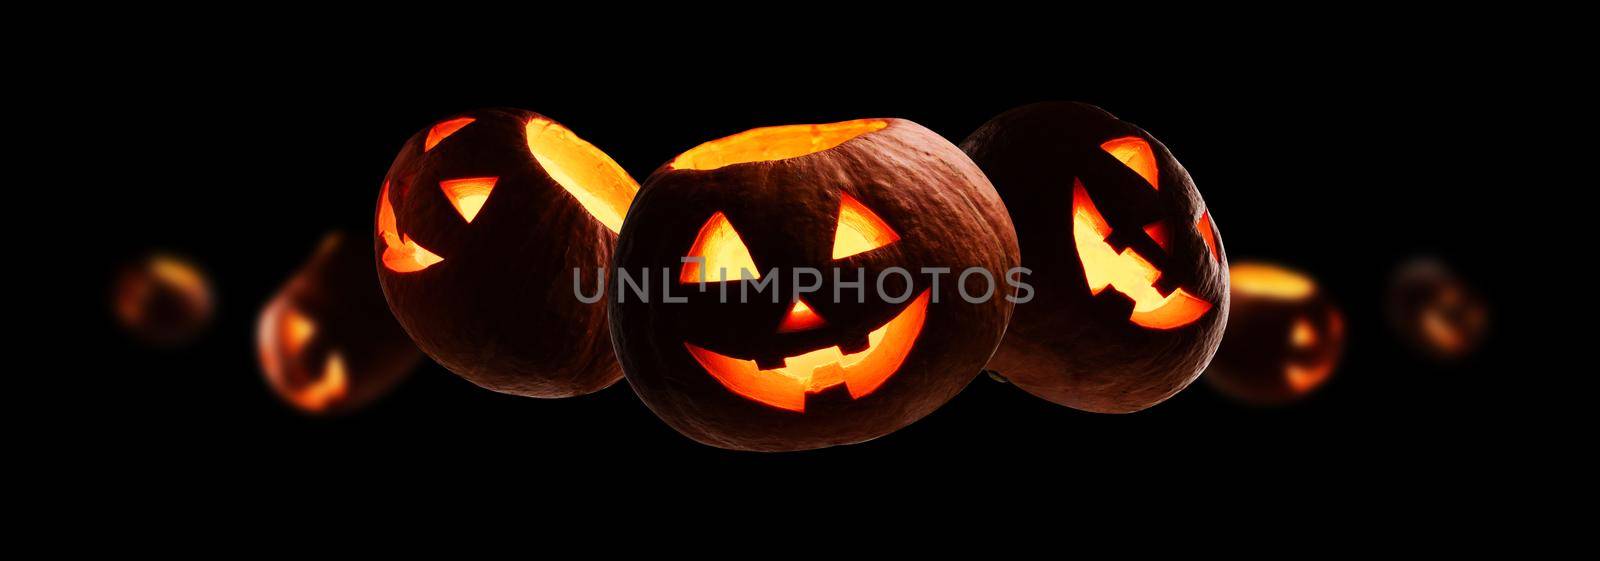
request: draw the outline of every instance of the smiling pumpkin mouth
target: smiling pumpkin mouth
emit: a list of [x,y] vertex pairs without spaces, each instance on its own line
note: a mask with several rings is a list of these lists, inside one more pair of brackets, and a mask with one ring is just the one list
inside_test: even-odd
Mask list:
[[873,393],[901,367],[921,332],[930,298],[930,292],[925,290],[892,319],[868,335],[868,346],[862,351],[846,354],[837,345],[786,358],[784,366],[765,370],[759,368],[755,361],[734,358],[684,342],[685,347],[701,366],[726,388],[746,398],[778,408],[804,413],[806,396],[843,384],[853,400]]

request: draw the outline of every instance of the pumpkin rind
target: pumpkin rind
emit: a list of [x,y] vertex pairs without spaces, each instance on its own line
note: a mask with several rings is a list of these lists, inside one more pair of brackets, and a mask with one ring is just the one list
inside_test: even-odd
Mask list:
[[[1012,308],[1003,274],[1020,259],[1009,216],[986,178],[959,149],[936,134],[908,120],[881,119],[887,125],[816,152],[783,159],[737,163],[705,170],[662,166],[644,182],[619,238],[615,263],[622,271],[649,271],[656,289],[663,270],[677,284],[682,258],[704,224],[719,211],[731,222],[763,271],[777,267],[785,296],[771,303],[770,289],[746,303],[719,303],[716,282],[702,294],[696,285],[673,285],[674,295],[689,299],[683,304],[644,303],[630,294],[609,299],[613,342],[628,380],[647,406],[669,425],[695,441],[722,448],[765,451],[804,450],[866,441],[893,432],[923,417],[949,400],[978,374],[1002,336]],[[939,303],[930,304],[916,342],[897,370],[870,393],[853,398],[842,384],[806,396],[803,412],[783,409],[741,396],[718,382],[686,351],[685,343],[764,363],[847,342],[883,325],[910,304],[882,301],[874,287],[878,272],[895,265],[912,272],[911,295],[933,289],[919,267],[986,268],[996,277],[995,297],[978,305],[961,300],[949,273],[939,280]],[[835,227],[846,195],[881,219],[898,238],[886,245],[834,260]],[[806,296],[807,307],[827,319],[824,326],[780,333],[780,325],[794,305],[787,299],[792,268],[815,267],[825,276],[820,291]],[[857,303],[853,289],[834,301],[832,268],[841,268],[844,281],[854,281],[857,267],[866,269],[866,303]],[[891,274],[885,292],[899,296],[906,287],[902,277]]]
[[[1221,238],[1189,174],[1164,145],[1143,130],[1091,105],[1067,102],[1049,102],[1019,107],[995,117],[969,136],[961,145],[992,181],[1012,215],[1031,285],[1037,290],[1033,302],[1019,304],[1007,334],[990,365],[1019,388],[1052,402],[1092,412],[1119,413],[1138,411],[1164,401],[1189,385],[1205,368],[1222,337],[1228,310],[1226,257]],[[1130,322],[1134,301],[1111,287],[1093,295],[1074,238],[1074,184],[1081,183],[1113,230],[1107,241],[1131,249],[1162,272],[1154,287],[1164,295],[1180,289],[1210,305],[1210,310],[1176,328],[1155,329]],[[1117,160],[1107,142],[1132,138],[1145,141],[1150,151],[1138,150],[1140,158],[1153,158],[1153,174],[1145,160],[1137,169]],[[1146,230],[1158,220],[1166,227]]]

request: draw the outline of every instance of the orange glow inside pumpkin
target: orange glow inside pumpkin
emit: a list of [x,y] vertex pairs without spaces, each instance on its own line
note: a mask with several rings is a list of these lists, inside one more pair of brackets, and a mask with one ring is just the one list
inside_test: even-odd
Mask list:
[[[271,304],[262,316],[258,331],[259,350],[263,366],[281,384],[291,383],[285,370],[297,368],[307,343],[315,336],[317,330],[315,322],[280,298]],[[342,356],[337,352],[330,352],[324,363],[320,375],[315,379],[298,387],[282,386],[284,397],[297,407],[310,412],[324,411],[347,396],[349,389],[348,373]]]
[[930,292],[926,290],[894,318],[868,335],[869,345],[864,351],[846,355],[836,346],[786,358],[784,367],[761,371],[755,361],[736,359],[685,342],[685,347],[701,366],[727,389],[746,398],[778,408],[804,413],[806,396],[844,383],[851,399],[858,399],[873,392],[898,370],[912,350],[925,321]]
[[680,274],[680,283],[716,282],[746,278],[758,280],[762,277],[748,249],[736,231],[723,213],[717,212],[703,225],[686,257],[703,259],[703,263],[696,261],[685,262]]
[[1423,336],[1440,350],[1447,353],[1458,353],[1466,349],[1467,345],[1466,336],[1462,329],[1453,324],[1445,311],[1436,307],[1430,307],[1423,310],[1419,323]]
[[826,324],[825,320],[800,298],[796,298],[794,303],[779,326],[778,331],[784,333],[803,331],[817,328]]
[[1311,296],[1316,290],[1315,284],[1310,278],[1289,269],[1261,263],[1239,263],[1230,267],[1230,288],[1237,293],[1278,300],[1298,300]]
[[833,249],[833,259],[840,259],[875,249],[897,241],[899,237],[884,221],[854,198],[841,192],[840,210]]
[[1160,247],[1167,251],[1170,238],[1168,230],[1164,222],[1156,222],[1143,227],[1146,234]]
[[378,223],[378,232],[384,241],[386,248],[382,255],[382,261],[386,268],[399,273],[406,273],[420,271],[442,261],[442,258],[417,244],[406,235],[399,233],[395,213],[389,197],[390,193],[389,184],[386,180],[380,195]]
[[1317,342],[1317,338],[1316,331],[1309,319],[1303,317],[1296,320],[1291,329],[1290,338],[1290,342],[1293,347],[1303,349],[1313,347]]
[[498,179],[494,177],[480,177],[440,181],[440,187],[457,211],[470,224],[488,199]]
[[1209,211],[1204,211],[1197,222],[1196,227],[1211,254],[1214,261],[1220,261],[1220,251],[1216,240],[1216,236],[1209,213]]
[[1112,229],[1099,212],[1080,181],[1075,180],[1073,203],[1074,240],[1091,293],[1098,295],[1109,287],[1129,297],[1135,305],[1129,321],[1144,327],[1156,329],[1171,329],[1190,324],[1210,310],[1212,304],[1194,296],[1181,287],[1165,297],[1153,285],[1162,272],[1130,248],[1118,252],[1104,240],[1112,233]]
[[424,152],[430,151],[440,142],[449,136],[475,121],[475,118],[466,117],[440,122],[430,129],[425,141]]
[[1159,190],[1158,176],[1159,172],[1153,151],[1146,141],[1138,137],[1125,137],[1107,141],[1101,145],[1102,149],[1109,153],[1146,180],[1152,188]]
[[[1285,366],[1285,378],[1289,388],[1298,393],[1304,393],[1320,385],[1330,377],[1337,365],[1337,357],[1325,356],[1310,364],[1290,363]],[[1312,347],[1322,342],[1310,320],[1303,317],[1298,319],[1291,329],[1290,342],[1293,347],[1304,350]],[[1327,337],[1332,344],[1336,345],[1342,340],[1344,328],[1342,315],[1336,310],[1329,310]]]
[[632,177],[609,156],[568,129],[548,119],[536,118],[526,123],[525,132],[529,150],[546,173],[574,197],[591,215],[614,233],[619,232],[628,208],[639,187]]
[[754,162],[784,160],[827,150],[861,135],[880,130],[888,126],[888,121],[873,119],[862,119],[826,124],[777,126],[758,128],[704,143],[678,156],[668,165],[673,169],[711,170],[731,165]]

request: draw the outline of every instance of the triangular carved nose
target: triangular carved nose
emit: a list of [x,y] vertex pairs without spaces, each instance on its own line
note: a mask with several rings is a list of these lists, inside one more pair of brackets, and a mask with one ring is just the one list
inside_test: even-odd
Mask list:
[[784,333],[803,331],[817,328],[826,324],[825,320],[819,315],[801,298],[797,297],[779,327],[777,332]]

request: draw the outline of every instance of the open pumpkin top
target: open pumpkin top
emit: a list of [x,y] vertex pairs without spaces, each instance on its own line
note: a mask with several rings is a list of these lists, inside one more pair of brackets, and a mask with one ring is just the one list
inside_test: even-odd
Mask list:
[[1315,290],[1315,283],[1309,278],[1297,272],[1276,266],[1258,263],[1241,263],[1230,266],[1230,283],[1234,291],[1259,297],[1284,300],[1298,300],[1311,295]]
[[576,198],[590,214],[614,232],[619,232],[623,219],[639,186],[620,165],[598,148],[580,138],[568,129],[548,119],[536,118],[526,124],[526,137],[530,151],[547,174]]
[[799,157],[830,149],[858,136],[886,128],[889,122],[881,119],[862,119],[835,123],[807,125],[791,125],[757,128],[704,143],[678,156],[668,165],[673,169],[712,170],[731,165],[763,161],[775,161]]

